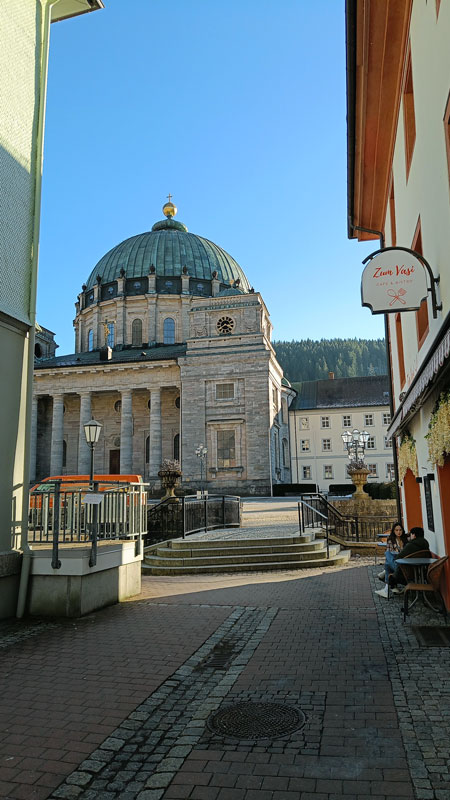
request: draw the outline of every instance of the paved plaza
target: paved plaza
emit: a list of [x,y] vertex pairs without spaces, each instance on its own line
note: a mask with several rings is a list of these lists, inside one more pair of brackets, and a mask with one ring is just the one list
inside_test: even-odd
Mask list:
[[[142,594],[130,601],[72,621],[29,620],[0,623],[1,694],[0,713],[0,797],[33,800],[68,798],[91,800],[334,800],[450,799],[450,648],[421,648],[411,628],[412,623],[443,625],[441,618],[419,608],[403,626],[399,596],[388,602],[373,595],[379,569],[371,559],[353,558],[347,565],[336,568],[246,574],[144,578]],[[206,721],[220,708],[241,702],[274,703],[302,712],[304,724],[289,734],[262,739],[239,739],[211,730]]]

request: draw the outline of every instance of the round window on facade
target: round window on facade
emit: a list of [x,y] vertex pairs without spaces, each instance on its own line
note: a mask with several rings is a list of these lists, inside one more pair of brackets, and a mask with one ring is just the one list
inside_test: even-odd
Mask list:
[[114,403],[114,407],[115,411],[119,413],[121,410],[121,400],[118,400]]
[[233,319],[228,316],[224,316],[219,319],[217,323],[217,330],[220,335],[229,335],[232,333],[235,324]]

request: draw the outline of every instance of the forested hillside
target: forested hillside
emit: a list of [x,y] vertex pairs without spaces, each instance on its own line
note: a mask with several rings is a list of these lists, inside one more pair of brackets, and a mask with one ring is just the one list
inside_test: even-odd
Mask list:
[[369,340],[361,339],[323,339],[319,341],[307,339],[296,341],[274,341],[273,345],[286,377],[291,383],[295,382],[328,378],[328,371],[334,372],[336,378],[386,374],[387,370],[385,343],[384,339]]

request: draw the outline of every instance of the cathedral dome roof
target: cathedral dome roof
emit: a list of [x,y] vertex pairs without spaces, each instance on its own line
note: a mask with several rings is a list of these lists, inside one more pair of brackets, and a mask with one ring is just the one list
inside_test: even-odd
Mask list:
[[103,284],[117,280],[123,269],[127,278],[140,278],[148,275],[150,271],[155,272],[157,277],[179,276],[186,272],[193,278],[211,280],[214,276],[223,284],[231,284],[238,280],[241,290],[248,292],[251,286],[239,264],[223,249],[207,239],[189,232],[185,225],[172,218],[175,207],[171,204],[166,204],[164,208],[167,218],[153,225],[152,230],[129,238],[114,247],[102,257],[90,274],[86,285],[88,290],[92,288],[100,277]]

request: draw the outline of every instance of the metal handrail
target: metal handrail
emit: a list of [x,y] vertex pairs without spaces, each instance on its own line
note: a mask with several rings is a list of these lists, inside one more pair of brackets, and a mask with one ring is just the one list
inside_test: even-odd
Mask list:
[[[315,523],[318,521],[321,528],[325,527],[327,558],[329,558],[329,524],[328,517],[308,503],[301,499],[298,503],[298,509],[300,533],[305,534],[305,527],[315,527]],[[307,522],[305,526],[305,514],[304,509],[308,509],[312,514],[306,513]],[[324,523],[316,519],[319,517],[326,522]],[[308,520],[312,522],[312,524],[308,524]]]

